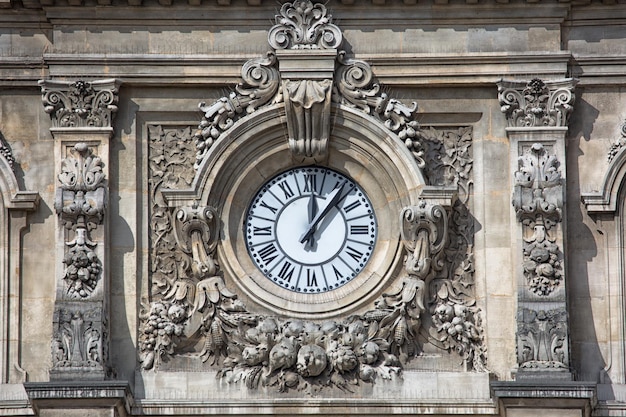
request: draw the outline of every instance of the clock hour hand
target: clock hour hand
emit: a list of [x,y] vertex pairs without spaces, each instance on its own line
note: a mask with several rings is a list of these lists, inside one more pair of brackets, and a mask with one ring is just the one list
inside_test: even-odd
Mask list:
[[[310,196],[308,204],[308,220],[310,224],[316,216],[318,209],[317,202],[314,191],[312,189]],[[315,245],[315,238],[314,233],[311,233],[306,241],[306,245],[311,248]]]
[[310,222],[306,229],[304,233],[300,238],[300,243],[303,243],[308,240],[311,235],[315,232],[318,224],[328,213],[337,203],[340,199],[341,195],[345,182],[342,182],[339,186],[329,193],[326,199],[327,203],[315,216]]

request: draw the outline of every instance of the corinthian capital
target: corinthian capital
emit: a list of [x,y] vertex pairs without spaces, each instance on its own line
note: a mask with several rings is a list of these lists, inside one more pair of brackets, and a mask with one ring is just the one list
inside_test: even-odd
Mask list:
[[508,127],[567,127],[568,119],[572,111],[575,98],[573,91],[578,80],[572,79],[566,79],[555,81],[543,81],[539,79],[533,79],[529,81],[509,81],[501,80],[498,84],[498,97],[502,111],[507,116]]
[[62,128],[83,128],[87,127],[106,128],[112,127],[112,122],[117,109],[119,80],[108,79],[89,82],[80,80],[72,82],[62,81],[43,80],[38,82],[42,89],[42,99],[45,111],[50,114],[53,127]]

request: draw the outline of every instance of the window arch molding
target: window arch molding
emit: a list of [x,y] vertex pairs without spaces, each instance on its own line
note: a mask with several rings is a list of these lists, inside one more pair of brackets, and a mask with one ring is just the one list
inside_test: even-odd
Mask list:
[[20,334],[21,282],[20,272],[21,244],[21,233],[27,224],[27,212],[36,210],[40,196],[37,192],[21,190],[9,161],[4,155],[0,155],[0,383],[19,383],[24,382],[26,378],[25,371],[21,368],[19,353]]

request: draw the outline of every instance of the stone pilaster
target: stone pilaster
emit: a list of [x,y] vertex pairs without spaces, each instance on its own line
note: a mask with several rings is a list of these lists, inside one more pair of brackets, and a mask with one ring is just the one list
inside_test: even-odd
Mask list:
[[498,82],[498,99],[507,118],[508,125],[506,131],[510,144],[510,164],[512,171],[512,203],[515,213],[517,232],[512,247],[516,261],[517,297],[517,379],[571,379],[569,356],[569,337],[565,275],[565,235],[566,231],[565,204],[566,167],[565,140],[568,128],[568,117],[573,109],[575,80],[545,81],[534,79],[529,82],[505,81]]
[[55,140],[55,159],[58,163],[55,175],[57,187],[55,209],[57,215],[56,266],[56,298],[53,323],[51,380],[103,380],[109,371],[108,358],[109,332],[108,289],[108,228],[107,213],[109,166],[109,143],[113,133],[112,121],[117,110],[119,81],[111,79],[88,82],[40,81],[44,110],[51,115],[52,123],[51,132]]

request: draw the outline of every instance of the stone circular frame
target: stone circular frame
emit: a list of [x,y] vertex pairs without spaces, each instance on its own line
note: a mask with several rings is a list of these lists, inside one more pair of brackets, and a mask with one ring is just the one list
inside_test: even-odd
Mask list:
[[336,170],[356,181],[367,194],[374,208],[378,221],[378,239],[371,257],[364,269],[347,284],[335,290],[318,294],[304,294],[281,288],[268,280],[255,266],[247,251],[242,226],[249,204],[260,188],[267,180],[290,168],[311,165],[311,160],[299,161],[289,152],[283,105],[276,105],[257,112],[241,120],[225,133],[210,150],[197,172],[195,185],[196,195],[200,194],[202,202],[217,209],[222,223],[218,253],[218,260],[227,282],[231,281],[251,300],[261,307],[279,315],[310,319],[325,319],[342,316],[367,306],[387,288],[398,274],[402,265],[403,256],[400,235],[399,216],[402,208],[415,203],[425,182],[414,158],[402,142],[378,121],[363,113],[343,106],[333,106],[331,113],[331,133],[328,156],[320,165]]

